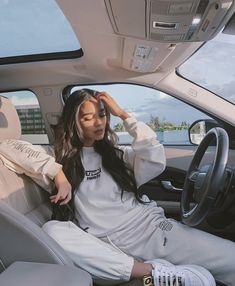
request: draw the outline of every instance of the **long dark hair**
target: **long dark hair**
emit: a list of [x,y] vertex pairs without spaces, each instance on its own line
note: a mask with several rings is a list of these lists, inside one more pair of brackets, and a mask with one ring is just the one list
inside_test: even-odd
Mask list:
[[[79,118],[79,112],[81,104],[84,102],[91,99],[96,96],[98,92],[90,89],[84,89],[75,91],[70,95],[65,104],[60,118],[58,124],[54,127],[55,135],[55,139],[54,146],[56,161],[62,165],[65,174],[72,187],[72,199],[69,204],[73,211],[74,209],[74,195],[85,175],[84,167],[83,167],[81,159],[80,152],[83,146],[82,136],[80,131]],[[121,198],[124,191],[133,192],[138,201],[142,202],[138,195],[136,183],[133,173],[126,165],[123,159],[123,151],[116,147],[117,141],[117,136],[110,127],[110,113],[105,106],[105,110],[107,121],[103,140],[95,141],[94,146],[95,151],[101,155],[102,159],[102,165],[109,173],[117,184],[118,184],[121,190]]]

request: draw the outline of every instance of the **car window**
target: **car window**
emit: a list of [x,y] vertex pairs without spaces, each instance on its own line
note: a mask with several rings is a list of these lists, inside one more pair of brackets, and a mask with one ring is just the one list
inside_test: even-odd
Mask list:
[[182,76],[224,98],[234,104],[235,104],[235,95],[234,91],[235,75],[234,71],[235,59],[235,39],[234,35],[230,35],[219,33],[215,38],[208,42],[195,53],[186,61],[178,68],[178,73]]
[[27,90],[20,90],[22,91],[17,91],[4,93],[0,93],[1,97],[2,96],[8,97],[15,106],[21,123],[21,133],[22,131],[21,139],[30,142],[34,144],[47,144],[49,143],[47,134],[46,133],[45,125],[40,108],[36,95],[32,92]]
[[[164,144],[169,145],[190,145],[188,132],[189,126],[195,121],[201,119],[208,119],[208,116],[187,104],[165,93],[152,88],[131,84],[104,84],[102,85],[91,85],[75,86],[70,90],[72,92],[78,89],[87,88],[94,89],[98,91],[106,91],[115,99],[120,106],[139,120],[144,122],[150,126],[155,131],[159,141]],[[116,132],[119,137],[119,144],[130,144],[133,140],[125,130],[122,122],[119,118],[112,116],[111,121],[111,126]]]
[[[25,62],[28,56],[30,60],[43,59],[64,58],[66,53],[72,52],[74,53],[73,57],[82,55],[79,41],[70,24],[56,2],[53,0],[49,1],[39,0],[35,1],[27,0],[23,0],[19,1],[0,1],[0,16],[1,20],[0,31],[1,36],[0,63],[18,62],[23,56]],[[72,53],[70,55],[72,58]]]

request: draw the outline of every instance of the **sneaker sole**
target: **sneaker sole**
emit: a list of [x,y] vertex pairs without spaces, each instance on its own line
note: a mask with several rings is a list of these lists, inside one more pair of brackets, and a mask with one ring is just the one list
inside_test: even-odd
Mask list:
[[[185,269],[189,270],[187,271],[192,271],[189,269],[194,269],[195,271],[194,273],[200,277],[200,279],[204,278],[203,281],[204,284],[205,282],[205,285],[212,286],[216,286],[216,283],[214,278],[210,272],[202,267],[197,265],[178,265]],[[208,282],[210,283],[209,285],[207,284]],[[201,276],[203,275],[204,277]]]

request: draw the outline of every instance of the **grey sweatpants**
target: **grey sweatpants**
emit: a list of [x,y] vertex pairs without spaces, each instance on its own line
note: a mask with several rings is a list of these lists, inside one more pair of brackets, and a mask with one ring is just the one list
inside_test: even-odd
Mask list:
[[47,232],[52,238],[56,240],[72,259],[75,265],[88,272],[89,272],[96,283],[104,285],[119,284],[123,282],[129,281],[134,262],[133,258],[123,253],[108,243],[106,243],[99,239],[85,232],[81,229],[71,222],[58,221],[52,220],[43,225],[43,230]]
[[104,241],[108,241],[110,242],[128,255],[130,255],[138,260],[144,261],[156,258],[162,258],[174,264],[197,264],[209,270],[213,275],[216,280],[232,286],[235,286],[235,243],[230,241],[184,225],[181,223],[171,219],[163,218],[160,223],[155,224],[154,221],[147,225],[143,222],[143,224],[136,225],[131,229],[122,231],[103,238]]
[[140,261],[151,260],[157,258],[162,258],[174,264],[196,264],[204,267],[212,273],[216,280],[232,286],[235,286],[235,243],[186,226],[171,219],[159,218],[147,224],[143,222],[143,224],[133,225],[133,228],[124,230],[120,232],[98,239],[91,235],[83,231],[71,222],[65,222],[51,221],[46,223],[43,228],[51,236],[66,250],[73,260],[76,265],[90,273],[96,282],[104,284],[106,280],[109,285],[111,279],[114,284],[129,280],[133,264],[133,257]]

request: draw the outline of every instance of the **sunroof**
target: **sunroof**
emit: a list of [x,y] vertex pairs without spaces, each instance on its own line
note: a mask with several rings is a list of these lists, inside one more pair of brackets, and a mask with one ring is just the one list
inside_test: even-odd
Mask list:
[[71,52],[81,52],[80,44],[70,24],[57,4],[54,0],[47,1],[43,0],[0,0],[0,31],[1,39],[0,60],[11,57],[16,58],[24,56],[27,60],[27,56],[32,60],[32,56],[45,55],[50,58],[49,54],[61,54]]

